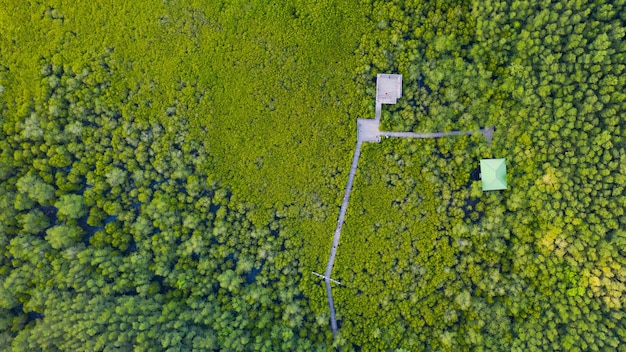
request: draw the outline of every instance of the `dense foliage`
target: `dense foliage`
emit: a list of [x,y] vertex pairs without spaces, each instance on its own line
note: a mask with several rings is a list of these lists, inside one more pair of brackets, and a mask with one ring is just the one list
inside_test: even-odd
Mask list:
[[[0,14],[0,114],[1,118],[0,203],[0,349],[33,350],[172,349],[272,350],[325,349],[332,342],[323,287],[309,272],[323,267],[335,212],[354,135],[349,112],[359,107],[354,96],[360,94],[351,78],[356,59],[353,55],[365,18],[360,10],[329,2],[315,4],[302,0],[284,4],[243,1],[110,2],[6,1]],[[317,298],[311,301],[300,286]]]
[[[626,345],[626,214],[626,130],[626,9],[623,1],[477,1],[374,0],[348,4],[340,1],[175,1],[118,3],[10,0],[0,14],[0,350],[286,350],[326,350],[332,345],[324,288],[310,271],[324,269],[355,140],[355,118],[374,116],[375,74],[387,72],[404,74],[403,96],[395,106],[384,106],[383,129],[426,132],[497,127],[491,147],[479,135],[430,140],[393,140],[364,146],[333,275],[346,285],[333,290],[341,333],[335,344],[361,350],[623,350]],[[507,158],[509,190],[482,193],[477,168],[479,158]]]
[[17,350],[98,350],[115,347],[159,350],[165,348],[178,350],[224,348],[233,350],[270,348],[294,349],[325,345],[325,335],[318,332],[307,304],[296,285],[298,259],[289,255],[297,244],[276,223],[263,227],[254,226],[250,219],[251,206],[236,201],[228,190],[210,179],[200,166],[207,163],[205,147],[187,137],[184,126],[171,123],[169,131],[158,122],[148,122],[135,118],[133,108],[123,112],[102,104],[101,87],[109,83],[89,80],[96,73],[86,70],[80,75],[56,66],[45,66],[43,83],[49,84],[47,100],[34,105],[28,116],[20,122],[5,122],[2,153],[2,276],[3,350],[10,344]]
[[[404,72],[404,97],[383,116],[383,124],[392,129],[423,131],[470,129],[493,125],[497,128],[490,150],[483,140],[465,137],[436,141],[386,141],[365,150],[337,264],[337,275],[351,286],[336,290],[338,311],[342,314],[343,338],[354,345],[379,350],[400,346],[412,350],[538,350],[624,350],[626,339],[624,308],[626,297],[626,192],[626,134],[624,120],[626,112],[626,9],[623,2],[547,1],[488,1],[440,2],[378,1],[372,11],[380,33],[362,38],[361,51],[369,54],[361,60],[359,80],[369,82],[377,72]],[[509,190],[481,193],[477,167],[479,158],[507,158]]]

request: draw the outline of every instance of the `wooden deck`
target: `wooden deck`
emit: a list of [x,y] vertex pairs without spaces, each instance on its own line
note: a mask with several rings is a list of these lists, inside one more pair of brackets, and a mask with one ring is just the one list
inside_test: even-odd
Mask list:
[[357,119],[357,135],[358,141],[365,142],[373,142],[377,143],[380,142],[379,120],[373,119]]

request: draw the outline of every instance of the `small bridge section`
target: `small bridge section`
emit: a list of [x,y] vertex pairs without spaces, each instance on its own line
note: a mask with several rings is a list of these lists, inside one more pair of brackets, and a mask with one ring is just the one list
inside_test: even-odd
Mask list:
[[494,127],[489,127],[478,130],[472,131],[454,131],[446,132],[424,133],[402,132],[379,132],[379,134],[386,137],[407,138],[420,138],[425,139],[447,137],[447,136],[468,135],[479,133],[483,134],[487,140],[488,144],[491,143]]

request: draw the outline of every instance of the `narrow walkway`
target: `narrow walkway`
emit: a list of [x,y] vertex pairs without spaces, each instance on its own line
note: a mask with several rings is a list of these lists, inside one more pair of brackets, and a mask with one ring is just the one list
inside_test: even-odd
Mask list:
[[357,142],[347,183],[337,225],[334,235],[331,251],[325,274],[326,287],[330,309],[331,319],[331,327],[333,332],[333,336],[336,337],[337,331],[337,325],[335,313],[333,297],[332,298],[330,280],[335,258],[338,244],[340,239],[341,231],[347,210],[351,191],[360,155],[362,142],[359,136]]
[[330,311],[330,318],[333,337],[336,338],[338,331],[334,301],[331,290],[331,284],[330,280],[340,238],[342,228],[345,218],[357,168],[363,142],[380,142],[380,136],[402,138],[438,138],[457,135],[469,135],[477,133],[482,133],[486,138],[489,146],[491,142],[494,128],[490,127],[474,131],[458,131],[429,133],[397,132],[385,132],[379,130],[380,119],[380,110],[381,104],[376,103],[376,119],[357,119],[357,141],[342,204],[340,210],[337,226],[335,230],[331,251],[325,273],[325,281]]
[[477,133],[482,133],[487,140],[490,145],[494,128],[490,127],[474,131],[456,131],[446,132],[424,133],[402,132],[380,132],[380,135],[387,137],[408,138],[423,138],[421,139],[437,138],[460,135],[471,135]]

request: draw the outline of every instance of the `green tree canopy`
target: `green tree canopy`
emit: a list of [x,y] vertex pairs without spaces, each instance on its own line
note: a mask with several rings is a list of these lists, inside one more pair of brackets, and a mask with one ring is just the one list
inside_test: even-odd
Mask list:
[[16,185],[19,192],[26,195],[33,200],[44,206],[50,205],[55,196],[55,191],[54,187],[50,185],[45,182],[39,177],[30,173],[18,179]]
[[58,214],[60,218],[69,220],[73,220],[78,219],[83,216],[87,214],[87,209],[85,205],[83,196],[75,194],[67,194],[62,196],[56,201],[54,205],[58,210]]

